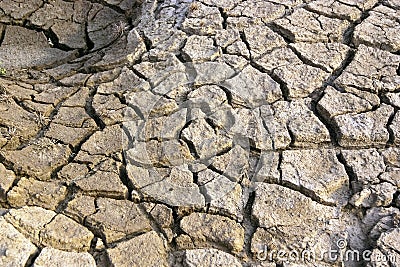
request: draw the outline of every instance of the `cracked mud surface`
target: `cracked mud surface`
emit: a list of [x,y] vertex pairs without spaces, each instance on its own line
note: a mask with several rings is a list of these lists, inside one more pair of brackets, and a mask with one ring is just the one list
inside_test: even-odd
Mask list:
[[163,1],[117,0],[32,0],[2,0],[0,4],[0,66],[7,71],[0,79],[0,266],[292,266],[400,266],[400,2],[396,0],[221,0],[167,0]]

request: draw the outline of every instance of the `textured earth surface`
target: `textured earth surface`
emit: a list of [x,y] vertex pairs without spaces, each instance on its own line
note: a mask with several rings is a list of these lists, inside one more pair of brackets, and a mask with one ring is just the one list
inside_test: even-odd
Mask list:
[[266,266],[270,267],[313,266],[400,266],[400,0],[146,0],[2,0],[0,7],[0,266]]

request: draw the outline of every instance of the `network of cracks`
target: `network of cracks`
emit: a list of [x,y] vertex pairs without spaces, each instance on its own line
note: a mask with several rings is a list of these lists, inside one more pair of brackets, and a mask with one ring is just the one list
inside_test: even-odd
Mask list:
[[396,0],[164,0],[65,0],[2,0],[0,7],[0,266],[7,266],[319,266],[400,266],[400,1]]

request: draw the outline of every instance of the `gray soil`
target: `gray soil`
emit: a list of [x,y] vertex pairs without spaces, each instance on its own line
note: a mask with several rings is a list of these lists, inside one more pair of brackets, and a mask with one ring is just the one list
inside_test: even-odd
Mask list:
[[256,266],[263,267],[342,266],[397,267],[400,263],[400,0],[141,0],[2,0],[0,4],[0,266],[74,266],[78,267],[95,266],[178,266]]

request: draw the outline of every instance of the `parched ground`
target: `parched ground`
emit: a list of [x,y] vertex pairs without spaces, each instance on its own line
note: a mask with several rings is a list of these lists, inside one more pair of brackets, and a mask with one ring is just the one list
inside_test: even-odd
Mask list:
[[0,8],[0,266],[128,266],[263,266],[280,267],[315,266],[367,266],[400,267],[400,0],[168,0],[163,1],[115,0],[1,0]]

